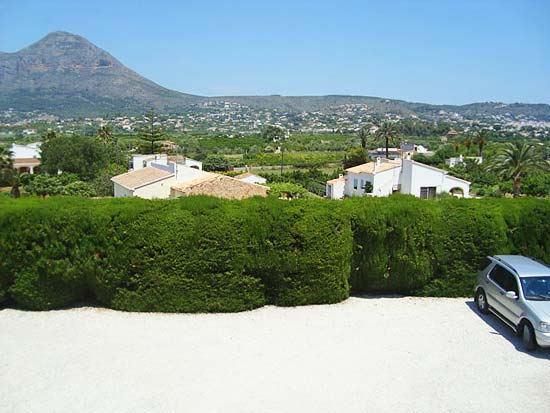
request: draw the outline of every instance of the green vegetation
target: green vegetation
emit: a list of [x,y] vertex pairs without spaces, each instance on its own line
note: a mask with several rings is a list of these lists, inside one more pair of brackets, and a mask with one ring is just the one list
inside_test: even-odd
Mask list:
[[0,301],[10,298],[20,307],[37,310],[68,306],[88,297],[94,297],[108,307],[131,311],[242,311],[269,303],[280,305],[295,305],[337,302],[347,297],[351,250],[351,234],[349,220],[328,202],[317,200],[285,202],[270,198],[231,202],[212,198],[195,197],[168,201],[149,202],[138,199],[91,200],[67,197],[42,199],[1,200],[0,225],[3,229],[0,238]]
[[107,152],[105,148],[98,139],[80,136],[58,136],[43,143],[41,147],[41,166],[45,172],[52,174],[56,174],[60,171],[76,174],[83,180],[93,179],[100,170],[107,166]]
[[154,154],[155,150],[156,143],[163,139],[164,132],[159,123],[158,117],[155,112],[152,110],[145,114],[143,118],[146,125],[139,130],[140,138],[149,144],[145,146],[145,149],[140,152]]
[[440,296],[470,296],[476,271],[486,255],[516,252],[550,262],[550,201],[539,199],[423,200],[397,194],[388,198],[353,198],[342,202],[310,199],[282,201],[273,197],[234,201],[203,197],[193,197],[167,201],[147,201],[138,199],[30,198],[15,200],[0,197],[0,301],[35,310],[59,308],[93,297],[107,307],[131,311],[197,312],[246,310],[268,304],[285,306],[335,302],[345,299],[351,291],[362,293],[395,293]]
[[529,174],[545,171],[550,173],[550,163],[542,158],[542,154],[535,149],[534,145],[519,142],[507,143],[500,154],[495,158],[490,166],[490,170],[496,171],[499,177],[510,180],[511,179],[513,183],[513,194],[516,198],[520,196],[522,179]]
[[427,202],[413,197],[397,195],[387,198],[354,198],[345,202],[350,212],[354,237],[354,252],[351,276],[351,287],[358,292],[376,292],[412,294],[436,296],[467,296],[471,295],[476,272],[484,257],[495,254],[518,253],[550,261],[550,222],[546,217],[550,216],[550,201],[534,199],[507,200],[460,200],[449,198]]

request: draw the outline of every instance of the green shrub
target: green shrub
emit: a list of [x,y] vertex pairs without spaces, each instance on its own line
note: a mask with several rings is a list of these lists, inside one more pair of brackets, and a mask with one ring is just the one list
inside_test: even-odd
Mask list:
[[439,212],[434,202],[426,202],[410,196],[393,196],[389,198],[354,198],[348,201],[352,222],[354,237],[354,249],[351,276],[351,286],[354,291],[363,292],[401,293],[410,294],[422,287],[433,274],[434,259],[432,249],[432,244],[435,231],[433,223],[439,220]]
[[85,297],[87,293],[86,277],[95,270],[96,262],[95,256],[96,242],[93,236],[83,236],[83,234],[94,234],[93,213],[79,202],[72,200],[65,202],[35,202],[31,199],[30,208],[28,201],[19,205],[15,203],[0,215],[0,225],[2,229],[0,244],[2,255],[0,262],[0,300],[6,298],[6,291],[19,306],[34,310],[45,310],[67,306]]
[[253,236],[249,237],[250,252],[245,271],[262,280],[266,288],[266,295],[269,303],[285,306],[339,302],[349,296],[349,274],[352,243],[351,230],[348,217],[344,214],[338,201],[311,200],[293,201],[289,202],[269,198],[265,200],[248,200],[258,212],[250,215]]
[[167,207],[146,213],[133,222],[119,222],[112,230],[113,246],[103,260],[103,270],[94,283],[94,289],[99,299],[105,304],[117,309],[133,311],[207,312],[212,311],[242,311],[264,305],[263,285],[256,279],[243,273],[244,263],[246,259],[246,215],[237,203],[210,198],[192,197],[166,203]]
[[167,201],[150,201],[138,199],[92,199],[69,197],[0,199],[0,303],[10,299],[23,308],[43,310],[68,306],[88,297],[94,297],[107,307],[130,311],[198,312],[247,310],[267,304],[287,306],[338,302],[348,297],[350,291],[374,293],[380,292],[440,296],[470,296],[476,271],[486,255],[519,253],[550,262],[550,201],[539,199],[504,199],[460,200],[456,199],[422,200],[408,196],[397,195],[386,198],[353,198],[342,202],[317,199],[280,200],[273,197],[231,201],[207,197],[190,197]]

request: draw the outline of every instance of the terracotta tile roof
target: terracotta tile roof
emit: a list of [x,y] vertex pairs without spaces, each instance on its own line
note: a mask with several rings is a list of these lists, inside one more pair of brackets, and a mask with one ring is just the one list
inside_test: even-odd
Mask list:
[[342,177],[337,178],[327,181],[327,184],[334,184],[342,181],[346,181],[346,177],[342,176]]
[[383,160],[376,168],[376,161],[370,162],[346,169],[347,172],[356,173],[365,173],[374,174],[395,168],[402,166],[400,160]]
[[172,191],[180,193],[175,196],[204,195],[208,195],[222,198],[237,199],[241,199],[256,196],[266,196],[270,187],[246,182],[223,175],[212,173],[206,173],[195,179],[172,186]]
[[146,167],[144,168],[129,172],[111,178],[112,181],[130,190],[134,190],[145,185],[169,178],[174,176],[174,174],[154,167]]

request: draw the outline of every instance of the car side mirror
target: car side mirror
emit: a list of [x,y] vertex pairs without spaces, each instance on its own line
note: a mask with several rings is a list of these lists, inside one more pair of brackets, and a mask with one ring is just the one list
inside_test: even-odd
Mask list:
[[506,293],[506,297],[512,299],[517,299],[518,297],[516,292],[514,291],[507,291]]

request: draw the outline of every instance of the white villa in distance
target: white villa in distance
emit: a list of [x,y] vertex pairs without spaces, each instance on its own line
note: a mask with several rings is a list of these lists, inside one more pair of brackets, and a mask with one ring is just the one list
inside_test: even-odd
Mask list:
[[241,199],[256,196],[267,197],[268,187],[218,174],[203,171],[201,162],[186,157],[174,157],[163,154],[155,155],[135,155],[132,159],[132,167],[129,172],[110,178],[114,186],[114,197],[138,197],[148,199],[163,199],[194,195],[207,195],[224,198],[235,199]]
[[470,182],[452,176],[443,170],[408,159],[400,159],[390,160],[383,158],[376,158],[378,160],[346,169],[347,175],[326,182],[326,197],[330,199],[340,199],[353,196],[388,196],[394,193],[399,193],[413,195],[420,198],[433,198],[438,194],[445,192],[458,197],[469,198]]
[[12,154],[13,168],[20,172],[26,172],[31,174],[35,174],[35,168],[39,167],[41,162],[40,149],[41,142],[37,142],[26,145],[12,144],[10,151]]

